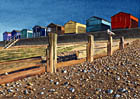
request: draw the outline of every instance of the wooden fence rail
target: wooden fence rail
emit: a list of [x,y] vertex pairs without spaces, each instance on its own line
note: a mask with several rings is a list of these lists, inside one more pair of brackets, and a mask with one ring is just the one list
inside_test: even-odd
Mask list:
[[[46,56],[47,64],[46,71],[51,73],[55,73],[56,72],[56,68],[61,67],[63,67],[60,65],[64,65],[64,66],[77,64],[81,62],[84,62],[85,60],[85,59],[75,60],[73,60],[65,62],[57,63],[57,34],[53,33],[52,33],[50,34],[49,35],[49,44],[48,48],[46,52],[47,52]],[[88,35],[88,41],[86,49],[86,57],[86,61],[91,62],[93,62],[94,58],[94,36],[92,35]],[[111,56],[113,53],[113,47],[112,49],[113,43],[112,37],[110,34],[109,37],[107,45],[107,54],[108,56]],[[124,40],[123,36],[120,40],[120,45],[119,45],[122,50],[124,47]],[[105,55],[101,55],[103,56],[107,55],[106,54],[103,54]]]
[[41,57],[34,57],[32,58],[27,58],[13,61],[5,62],[0,63],[0,75],[6,73],[16,71],[23,69],[34,67],[42,66],[41,65],[41,61],[42,61]]

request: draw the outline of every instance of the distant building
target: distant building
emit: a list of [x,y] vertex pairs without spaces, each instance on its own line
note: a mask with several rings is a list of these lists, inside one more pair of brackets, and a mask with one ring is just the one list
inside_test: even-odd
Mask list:
[[11,38],[11,32],[4,32],[3,35],[3,40],[5,41],[9,41]]
[[52,33],[56,33],[60,35],[60,34],[64,34],[64,27],[60,25],[52,23],[50,23],[47,27],[47,32],[50,33],[48,32]]
[[90,17],[90,18],[86,20],[86,31],[89,32],[102,31],[109,29],[110,29],[111,25],[112,24],[108,21],[102,18],[101,18],[94,16],[92,17]]
[[21,31],[21,37],[22,39],[27,38],[32,38],[33,36],[33,31],[32,30],[24,29],[22,30]]
[[130,28],[134,28],[138,27],[138,18],[135,17],[130,14],[122,12],[120,12],[115,15],[111,17],[111,21],[112,29],[119,29]]
[[39,26],[37,25],[33,27],[33,37],[38,37],[47,36],[48,35],[47,32],[47,27]]
[[71,20],[72,21],[68,21],[64,26],[64,30],[65,32],[63,33],[77,33],[75,34],[80,33],[86,33],[86,25],[79,23],[76,22]]
[[12,37],[10,38],[15,39],[20,39],[21,37],[21,31],[17,30],[13,30],[11,33],[11,35]]

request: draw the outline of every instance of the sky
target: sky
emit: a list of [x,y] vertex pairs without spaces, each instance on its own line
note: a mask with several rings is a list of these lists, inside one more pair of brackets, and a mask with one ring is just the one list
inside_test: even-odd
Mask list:
[[132,14],[134,16],[139,18],[140,20],[140,9],[139,4],[140,6],[140,0],[0,0],[0,41],[4,40],[3,39],[3,35],[2,37],[3,32],[7,31],[10,32],[15,29],[17,30],[28,29],[32,29],[33,26],[37,25],[46,26],[50,23],[52,22],[58,24],[63,25],[70,20],[76,21],[80,23],[86,24],[86,20],[90,17],[93,16],[97,16],[105,19],[109,21],[111,21],[111,17],[121,11],[122,12],[124,12]]

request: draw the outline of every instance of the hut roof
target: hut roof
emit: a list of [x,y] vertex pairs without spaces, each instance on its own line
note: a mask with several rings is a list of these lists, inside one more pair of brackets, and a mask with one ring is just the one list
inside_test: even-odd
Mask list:
[[[75,23],[83,24],[72,20],[69,21],[64,24],[64,25],[71,21]],[[85,25],[84,23],[83,25]]]
[[22,32],[19,30],[13,30],[12,33],[13,31],[18,32]]
[[38,27],[43,28],[47,28],[47,27],[36,25],[32,28]]
[[56,26],[63,27],[63,26],[58,24],[50,23],[47,27],[50,25],[55,25]]
[[95,18],[101,20],[103,20],[110,23],[111,22],[107,20],[96,16],[93,16],[88,19],[89,20],[91,18]]

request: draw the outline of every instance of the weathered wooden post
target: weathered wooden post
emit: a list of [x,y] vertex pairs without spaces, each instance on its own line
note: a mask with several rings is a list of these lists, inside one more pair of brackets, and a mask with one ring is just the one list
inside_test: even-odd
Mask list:
[[113,54],[112,48],[113,40],[112,42],[112,37],[113,36],[109,35],[107,46],[107,55],[110,56]]
[[124,37],[121,37],[120,39],[119,48],[120,50],[124,49]]
[[87,53],[86,61],[91,62],[93,62],[94,58],[94,36],[93,35],[89,35],[88,38],[87,50],[86,54]]
[[49,44],[47,52],[46,50],[47,54],[47,59],[46,57],[47,61],[47,72],[54,73],[56,72],[57,58],[57,34],[55,33],[50,33],[48,34],[49,36]]

